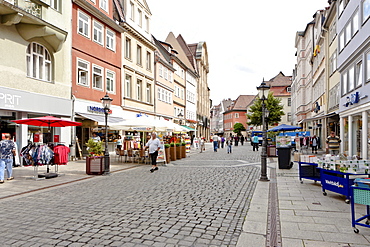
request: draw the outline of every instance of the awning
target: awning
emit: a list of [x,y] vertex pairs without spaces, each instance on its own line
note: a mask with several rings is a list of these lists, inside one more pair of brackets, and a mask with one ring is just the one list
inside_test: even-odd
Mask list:
[[[105,125],[105,115],[101,115],[95,114],[84,113],[76,112],[76,114],[82,117],[89,119],[93,121],[98,122],[99,125]],[[110,116],[108,114],[108,125],[114,123],[118,123],[124,121],[124,119],[123,118]]]
[[334,116],[338,114],[335,112],[331,112],[333,113],[325,114],[325,115],[322,113],[314,117],[306,119],[300,120],[303,122],[307,122],[321,119],[333,117]]
[[196,130],[192,128],[185,125],[180,125],[183,127],[189,130],[190,131],[194,131]]

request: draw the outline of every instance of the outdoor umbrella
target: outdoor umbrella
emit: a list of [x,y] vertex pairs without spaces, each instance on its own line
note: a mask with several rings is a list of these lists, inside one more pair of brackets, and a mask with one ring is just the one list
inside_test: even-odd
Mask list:
[[49,130],[50,128],[51,127],[60,127],[75,126],[79,126],[83,123],[66,120],[59,118],[51,116],[42,116],[44,117],[39,117],[27,119],[13,120],[11,121],[19,124],[23,124],[37,126],[47,126]]
[[289,125],[285,124],[281,124],[281,125],[274,127],[268,130],[267,131],[267,132],[271,132],[271,131],[275,132],[280,131],[289,131],[298,129],[302,129],[302,127]]

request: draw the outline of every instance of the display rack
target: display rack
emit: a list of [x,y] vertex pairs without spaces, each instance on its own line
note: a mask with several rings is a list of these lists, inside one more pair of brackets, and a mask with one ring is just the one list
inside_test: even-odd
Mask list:
[[303,182],[302,178],[303,179],[307,179],[315,181],[315,182],[320,181],[321,181],[321,177],[320,170],[322,169],[317,166],[319,165],[315,163],[303,162],[299,162],[299,178],[302,184]]
[[345,173],[338,171],[322,169],[320,169],[321,182],[322,186],[323,195],[327,196],[326,190],[328,190],[346,196],[345,202],[350,204],[350,199],[351,193],[350,192],[351,187],[354,183],[354,179],[353,176],[367,175],[368,177],[368,174],[362,173],[364,174]]
[[[370,228],[370,207],[369,209],[370,203],[370,188],[367,188],[355,186],[351,186],[351,208],[352,222],[352,226],[354,230],[355,233],[359,233],[359,229],[356,228],[356,224],[357,225],[365,227]],[[358,204],[366,205],[366,215],[363,216],[357,219],[356,220],[355,213],[355,203]],[[361,223],[361,222],[366,219],[365,223]]]

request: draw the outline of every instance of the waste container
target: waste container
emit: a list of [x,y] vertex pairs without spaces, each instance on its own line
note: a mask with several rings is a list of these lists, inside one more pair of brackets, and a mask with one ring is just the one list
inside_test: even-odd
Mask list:
[[289,169],[291,168],[293,163],[291,161],[291,147],[289,146],[285,146],[283,147],[281,146],[277,148],[278,156],[278,163],[279,169]]

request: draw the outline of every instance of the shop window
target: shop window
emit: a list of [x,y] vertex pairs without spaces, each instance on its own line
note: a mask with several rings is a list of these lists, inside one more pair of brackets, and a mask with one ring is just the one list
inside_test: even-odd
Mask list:
[[111,71],[107,70],[106,75],[106,88],[107,92],[109,92],[114,93],[115,91],[115,73]]
[[96,65],[93,65],[92,85],[94,89],[103,89],[103,68]]
[[36,79],[38,79],[50,82],[52,78],[52,64],[51,57],[47,49],[43,46],[37,43],[33,42],[32,43],[28,45],[26,53],[27,71],[27,76]]
[[79,59],[77,61],[77,84],[85,86],[89,86],[89,70],[90,64],[86,61]]

